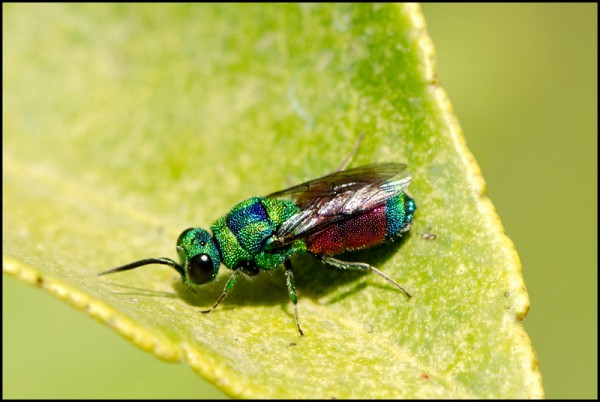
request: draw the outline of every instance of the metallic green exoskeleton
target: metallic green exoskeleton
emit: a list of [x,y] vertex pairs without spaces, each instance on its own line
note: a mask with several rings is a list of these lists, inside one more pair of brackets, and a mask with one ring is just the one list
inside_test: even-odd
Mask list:
[[210,225],[212,234],[202,228],[191,228],[182,232],[177,241],[178,263],[168,258],[152,258],[139,261],[106,271],[99,275],[123,271],[150,264],[168,265],[178,271],[184,283],[191,287],[213,281],[217,276],[221,263],[233,271],[223,292],[214,305],[203,313],[209,313],[229,294],[241,273],[250,275],[284,266],[289,296],[294,306],[296,323],[299,333],[303,335],[298,318],[297,299],[290,257],[298,253],[308,253],[338,269],[368,271],[378,274],[410,297],[404,288],[384,273],[365,263],[340,261],[332,256],[345,251],[373,247],[396,238],[409,229],[416,207],[414,200],[404,192],[412,178],[406,170],[406,165],[393,163],[368,165],[341,171],[262,197],[252,197],[238,204],[225,216]]

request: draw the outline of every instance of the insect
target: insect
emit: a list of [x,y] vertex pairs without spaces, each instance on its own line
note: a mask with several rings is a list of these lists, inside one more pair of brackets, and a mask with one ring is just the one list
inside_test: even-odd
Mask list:
[[383,272],[366,263],[342,261],[332,257],[346,251],[374,247],[391,240],[409,230],[416,208],[415,201],[404,192],[412,178],[405,165],[396,163],[379,163],[343,170],[261,197],[252,197],[237,204],[229,213],[212,224],[210,228],[212,233],[200,228],[188,228],[179,235],[176,247],[180,259],[179,263],[167,258],[148,258],[102,272],[101,275],[124,271],[152,264],[166,265],[175,269],[181,276],[184,284],[191,287],[211,282],[216,278],[221,264],[233,271],[222,293],[212,307],[201,312],[209,313],[219,305],[232,290],[240,274],[254,276],[261,272],[284,266],[288,293],[294,308],[297,330],[303,335],[298,316],[297,296],[290,257],[298,253],[309,253],[325,263],[339,269],[373,272],[382,277],[410,298],[410,294],[399,284]]

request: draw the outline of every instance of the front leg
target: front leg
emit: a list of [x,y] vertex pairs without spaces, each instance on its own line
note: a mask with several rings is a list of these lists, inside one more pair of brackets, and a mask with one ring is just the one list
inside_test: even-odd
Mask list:
[[209,313],[217,307],[225,298],[230,292],[234,286],[239,275],[240,275],[241,271],[237,270],[236,269],[229,279],[226,284],[223,292],[212,307],[210,309],[201,311],[202,313],[207,314]]

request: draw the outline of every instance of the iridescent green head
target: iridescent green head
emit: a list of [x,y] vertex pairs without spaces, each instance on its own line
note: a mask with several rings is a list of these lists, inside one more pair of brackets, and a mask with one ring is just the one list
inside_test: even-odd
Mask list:
[[153,264],[167,265],[173,267],[181,276],[184,283],[189,286],[199,285],[213,281],[216,277],[221,263],[221,257],[218,248],[210,234],[206,230],[198,228],[190,228],[181,233],[177,241],[177,251],[180,258],[179,264],[168,258],[151,258],[138,261],[100,273],[102,275],[133,269],[141,266]]
[[211,236],[206,230],[199,228],[190,228],[181,233],[177,241],[177,251],[180,258],[182,270],[182,278],[185,284],[197,285],[207,283],[213,281],[217,276],[221,260],[220,254],[216,245]]

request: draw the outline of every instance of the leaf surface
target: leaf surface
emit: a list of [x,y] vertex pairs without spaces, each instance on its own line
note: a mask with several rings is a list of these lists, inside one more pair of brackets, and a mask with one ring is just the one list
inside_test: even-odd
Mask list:
[[[526,315],[529,303],[517,254],[486,195],[480,172],[465,144],[447,98],[435,78],[434,55],[419,9],[413,5],[240,5],[55,5],[31,7],[12,5],[4,6],[3,145],[3,271],[46,290],[105,323],[143,349],[163,359],[184,361],[231,396],[283,398],[523,398],[543,395],[535,354],[518,320]],[[414,297],[410,301],[379,277],[332,270],[303,255],[295,260],[300,317],[307,336],[298,337],[281,269],[238,282],[232,294],[210,316],[199,314],[219,297],[229,273],[224,266],[218,280],[194,293],[182,286],[174,271],[156,266],[99,278],[97,272],[146,257],[177,257],[173,246],[180,231],[190,226],[207,227],[239,201],[254,195],[264,195],[334,171],[351,150],[360,133],[366,133],[351,166],[377,162],[407,162],[414,178],[408,189],[418,206],[412,231],[400,241],[344,257],[373,264],[403,285]]]

